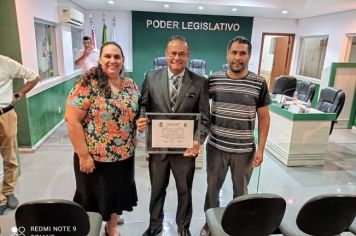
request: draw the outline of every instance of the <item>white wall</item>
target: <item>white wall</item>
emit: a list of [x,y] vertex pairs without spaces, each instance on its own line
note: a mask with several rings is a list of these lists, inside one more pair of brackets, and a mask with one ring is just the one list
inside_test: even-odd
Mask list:
[[[132,17],[131,12],[123,12],[101,11],[87,10],[85,13],[85,27],[84,34],[90,36],[91,34],[91,26],[89,22],[89,17],[91,14],[95,28],[98,47],[101,45],[103,22],[103,12],[105,15],[106,22],[109,28],[109,34],[112,27],[112,20],[115,15],[116,19],[116,38],[118,39],[118,43],[122,46],[126,59],[125,65],[128,71],[132,71]],[[296,33],[296,20],[284,20],[276,19],[254,18],[251,43],[253,44],[252,51],[252,55],[249,69],[255,72],[258,72],[258,67],[262,36],[262,32],[283,33]],[[109,38],[110,40],[110,33]]]
[[[253,25],[251,41],[252,47],[252,53],[249,66],[250,70],[256,73],[258,72],[258,68],[261,48],[262,37],[262,33],[286,33],[295,34],[297,27],[297,20],[272,19],[264,18],[254,18]],[[293,52],[294,54],[294,49]]]
[[93,23],[95,27],[95,31],[97,46],[98,49],[100,49],[102,40],[103,22],[103,14],[105,14],[105,21],[108,27],[108,39],[110,42],[112,38],[113,28],[113,18],[115,17],[116,22],[115,27],[115,33],[117,42],[122,48],[123,52],[125,56],[125,66],[127,71],[132,71],[133,67],[132,56],[133,49],[132,48],[132,19],[131,12],[107,11],[86,10],[85,15],[84,35],[91,36],[91,32],[90,15],[91,15]]
[[[252,45],[252,54],[249,69],[257,73],[260,54],[262,37],[262,32],[271,33],[296,33],[296,41],[294,45],[291,69],[291,74],[296,74],[297,60],[299,45],[299,36],[324,35],[329,35],[328,45],[325,60],[323,73],[326,73],[332,62],[341,62],[344,60],[347,43],[346,33],[356,33],[356,10],[299,20],[260,18],[254,18],[251,41]],[[66,0],[31,0],[31,4],[28,4],[28,0],[15,0],[17,12],[21,49],[23,64],[37,71],[37,62],[35,42],[34,17],[58,24],[57,4],[67,4],[76,6]],[[91,13],[96,30],[96,37],[99,48],[101,43],[103,20],[103,13],[105,13],[106,22],[109,28],[109,39],[111,38],[112,26],[112,18],[116,17],[116,37],[118,42],[122,47],[126,58],[125,65],[128,71],[132,71],[132,17],[130,12],[94,11],[88,9],[85,13],[84,35],[91,35],[91,26],[89,20],[89,16]],[[63,57],[69,58],[68,47],[63,49],[63,53],[58,54]],[[327,75],[322,75],[322,87],[326,86],[328,77]],[[62,58],[59,58],[59,67],[65,69],[66,66]],[[57,42],[57,51],[62,50],[63,42]],[[64,26],[64,35],[67,35],[66,31]],[[59,40],[65,40],[59,36]],[[83,10],[77,7],[78,10]]]
[[82,9],[67,0],[32,0],[30,5],[28,0],[15,0],[20,40],[22,63],[26,66],[33,69],[34,71],[38,71],[38,65],[36,47],[36,43],[34,23],[35,18],[56,24],[56,44],[59,74],[64,75],[74,72],[71,42],[70,26],[68,25],[59,24],[58,13],[58,4],[66,4],[70,5],[78,10],[82,11]]
[[[308,36],[327,35],[329,36],[325,59],[320,86],[323,88],[328,85],[328,72],[332,62],[344,62],[345,55],[347,46],[347,38],[346,34],[351,33],[356,33],[356,10],[350,11],[305,19],[299,20],[297,29],[296,34],[297,38],[294,51],[298,53],[300,41],[299,38],[301,36]],[[291,73],[296,73],[297,63],[297,54],[294,54],[292,62]]]
[[34,24],[34,19],[35,17],[49,22],[56,23],[58,22],[57,5],[57,0],[32,0],[30,5],[28,0],[15,0],[19,32],[20,42],[22,61],[24,65],[38,72],[38,66],[36,48],[36,44]]

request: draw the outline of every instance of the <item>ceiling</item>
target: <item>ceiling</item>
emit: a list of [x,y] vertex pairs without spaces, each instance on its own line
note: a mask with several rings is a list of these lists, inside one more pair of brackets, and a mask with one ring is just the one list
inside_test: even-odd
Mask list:
[[[157,12],[180,13],[195,14],[218,15],[243,16],[249,16],[273,18],[298,19],[322,15],[339,12],[356,9],[356,0],[114,0],[114,4],[109,4],[107,0],[70,0],[74,3],[86,10],[124,11],[146,11]],[[288,14],[282,14],[282,10],[287,10]],[[166,3],[170,6],[167,8],[163,7]],[[200,5],[204,9],[197,9]],[[231,10],[234,8],[238,10],[235,11]]]

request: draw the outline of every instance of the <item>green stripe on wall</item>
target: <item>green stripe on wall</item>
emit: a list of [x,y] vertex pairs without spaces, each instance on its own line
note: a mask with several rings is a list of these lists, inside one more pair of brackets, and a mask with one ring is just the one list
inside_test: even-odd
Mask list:
[[16,9],[14,0],[1,0],[0,3],[0,54],[7,56],[21,63],[22,62],[21,55],[20,41],[19,36],[17,20]]
[[69,92],[72,88],[74,84],[78,77],[75,77],[71,79],[53,87],[40,93],[33,96],[28,99],[28,112],[29,116],[30,136],[30,143],[22,143],[18,146],[33,146],[39,141],[50,131],[63,119],[64,115],[66,99]]

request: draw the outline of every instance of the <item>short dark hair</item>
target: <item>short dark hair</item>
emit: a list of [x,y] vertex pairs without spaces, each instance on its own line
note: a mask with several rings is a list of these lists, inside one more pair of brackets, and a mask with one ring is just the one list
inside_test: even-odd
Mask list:
[[249,40],[246,38],[242,36],[236,36],[236,37],[229,41],[228,45],[227,46],[227,51],[230,51],[231,47],[231,45],[235,42],[237,42],[241,44],[247,44],[248,46],[248,53],[251,54],[252,46]]
[[187,41],[186,38],[180,35],[174,35],[170,37],[167,42],[167,47],[168,45],[171,41],[176,40],[184,42],[187,44],[188,50],[189,52],[189,46]]
[[91,38],[88,36],[84,36],[83,38],[83,42],[84,41],[90,40],[91,42]]

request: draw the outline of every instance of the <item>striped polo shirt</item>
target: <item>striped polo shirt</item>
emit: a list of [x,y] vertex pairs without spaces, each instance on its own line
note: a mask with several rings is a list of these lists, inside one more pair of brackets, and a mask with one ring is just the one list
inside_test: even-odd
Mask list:
[[269,105],[271,101],[265,79],[251,72],[246,77],[239,79],[233,79],[227,76],[226,72],[219,72],[209,77],[209,96],[212,101],[211,106],[211,122],[210,133],[208,139],[208,143],[220,150],[227,152],[238,153],[246,153],[253,152],[255,148],[253,133],[255,125],[256,112],[257,108]]

